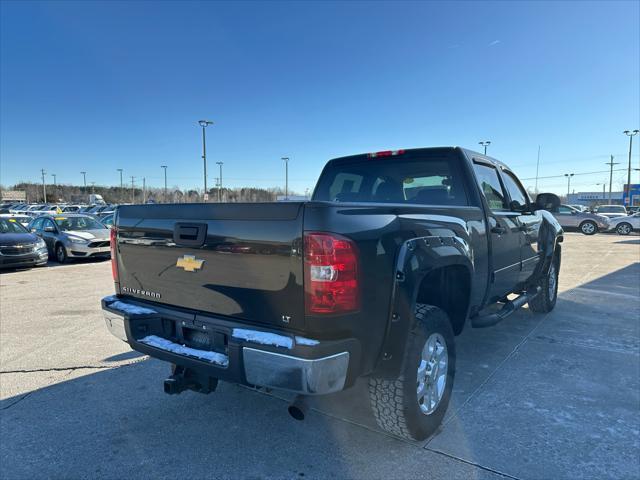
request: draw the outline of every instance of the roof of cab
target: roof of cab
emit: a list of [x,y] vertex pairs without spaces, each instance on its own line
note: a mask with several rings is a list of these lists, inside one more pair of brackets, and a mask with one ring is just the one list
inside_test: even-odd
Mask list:
[[[471,162],[475,159],[482,161],[491,163],[504,169],[511,170],[506,164],[494,158],[469,149],[457,146],[442,146],[440,147],[428,147],[392,150],[384,151],[385,155],[380,155],[380,158],[413,156],[414,155],[423,153],[436,154],[440,154],[453,152],[457,152],[461,153]],[[334,158],[327,163],[333,165],[337,164],[348,163],[354,160],[373,159],[372,155],[382,153],[380,152],[370,152]]]

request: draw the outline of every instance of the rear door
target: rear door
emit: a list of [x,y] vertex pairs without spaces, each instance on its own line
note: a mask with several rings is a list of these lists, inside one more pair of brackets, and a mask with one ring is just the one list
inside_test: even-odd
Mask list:
[[116,221],[117,227],[119,281],[121,293],[144,299],[205,313],[236,318],[251,322],[303,329],[304,320],[303,263],[302,259],[303,203],[287,203],[265,204],[200,204],[125,206],[119,207]]
[[492,279],[493,283],[490,289],[490,298],[494,299],[502,297],[512,291],[519,281],[521,266],[521,236],[520,225],[517,218],[519,214],[509,210],[508,199],[495,166],[474,158],[474,168],[479,185],[488,206],[487,214],[489,223],[491,242],[492,270]]

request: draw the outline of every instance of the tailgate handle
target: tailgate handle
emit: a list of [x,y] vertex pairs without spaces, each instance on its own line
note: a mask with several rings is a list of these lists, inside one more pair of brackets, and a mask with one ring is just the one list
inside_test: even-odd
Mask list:
[[207,231],[207,224],[195,223],[176,223],[173,234],[173,240],[175,244],[183,246],[194,246],[198,247],[204,245]]

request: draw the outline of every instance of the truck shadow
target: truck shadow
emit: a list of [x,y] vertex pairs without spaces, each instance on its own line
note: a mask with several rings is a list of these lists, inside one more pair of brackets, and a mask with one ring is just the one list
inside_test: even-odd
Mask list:
[[[624,476],[630,472],[619,466],[632,461],[638,399],[637,356],[639,349],[638,318],[640,262],[561,293],[555,311],[545,316],[521,310],[494,328],[478,330],[468,328],[457,340],[457,373],[452,401],[442,429],[423,449],[379,433],[370,411],[366,381],[360,381],[353,389],[311,401],[313,409],[304,422],[293,421],[286,412],[286,395],[267,395],[222,382],[217,392],[208,396],[187,392],[175,397],[162,393],[162,381],[168,374],[168,365],[153,359],[116,368],[102,370],[0,401],[0,458],[4,478],[41,478],[78,477],[121,478],[135,472],[147,477],[268,477],[289,478],[316,477],[423,478],[428,475],[470,478],[483,473],[468,463],[456,462],[435,452],[443,452],[517,476],[555,478],[576,475],[569,468],[579,462],[583,451],[589,451],[592,475]],[[591,384],[614,385],[616,395],[607,394]],[[604,358],[611,362],[606,369],[593,369]],[[598,433],[598,450],[590,445]]]

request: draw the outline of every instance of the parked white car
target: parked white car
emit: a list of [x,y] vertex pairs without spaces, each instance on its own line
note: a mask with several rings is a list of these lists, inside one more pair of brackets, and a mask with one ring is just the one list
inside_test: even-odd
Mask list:
[[634,231],[640,231],[640,213],[638,213],[628,216],[618,217],[610,219],[610,228],[616,232],[621,235],[627,235]]
[[625,207],[621,205],[600,205],[594,209],[594,213],[603,216],[610,218],[618,217],[622,216],[626,216],[628,213]]

